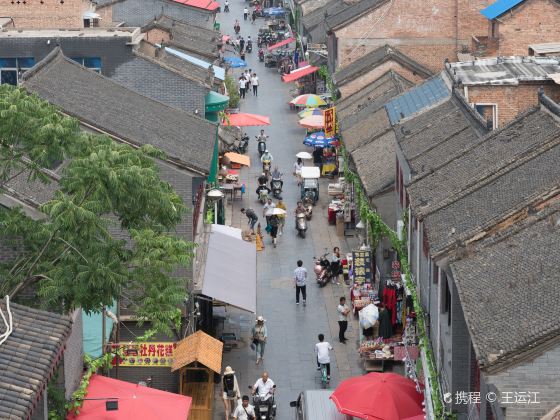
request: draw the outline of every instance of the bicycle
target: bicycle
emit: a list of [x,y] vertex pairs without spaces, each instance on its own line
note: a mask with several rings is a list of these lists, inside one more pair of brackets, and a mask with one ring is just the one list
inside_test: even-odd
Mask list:
[[327,369],[326,364],[321,363],[320,366],[321,378],[322,388],[325,389],[328,387],[330,380],[328,377],[327,373]]

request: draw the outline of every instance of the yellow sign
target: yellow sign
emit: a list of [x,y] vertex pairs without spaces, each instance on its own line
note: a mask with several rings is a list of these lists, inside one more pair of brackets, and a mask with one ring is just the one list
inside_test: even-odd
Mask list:
[[[115,352],[117,348],[120,348],[123,357],[119,358],[119,366],[134,367],[171,367],[174,353],[176,347],[176,343],[170,342],[142,342],[138,343],[118,343],[111,344],[112,351]],[[116,355],[112,362],[113,366],[116,366]]]
[[328,138],[332,137],[336,134],[335,113],[335,107],[331,107],[333,108],[329,108],[324,111],[324,125],[325,137]]

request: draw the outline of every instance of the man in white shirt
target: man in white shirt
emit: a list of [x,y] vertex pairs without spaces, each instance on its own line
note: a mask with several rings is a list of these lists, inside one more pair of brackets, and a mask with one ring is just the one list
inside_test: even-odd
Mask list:
[[315,351],[317,354],[317,360],[318,370],[322,369],[321,368],[321,364],[324,364],[326,366],[327,374],[327,379],[330,380],[330,358],[329,351],[333,349],[330,343],[324,341],[324,337],[323,333],[318,335],[319,342],[315,346]]
[[294,286],[296,289],[296,304],[299,305],[299,297],[301,292],[303,299],[303,305],[306,306],[306,288],[307,270],[303,266],[302,260],[297,260],[297,267],[294,271]]
[[339,339],[341,343],[346,344],[347,339],[345,338],[345,334],[348,324],[348,315],[350,310],[346,304],[346,297],[340,297],[340,303],[337,308],[338,317],[339,331]]
[[262,377],[257,380],[254,385],[252,391],[252,395],[257,395],[264,400],[268,400],[274,392],[274,388],[275,384],[269,377],[266,371],[262,373]]
[[246,21],[247,20],[249,11],[247,7],[245,7],[243,12],[244,16],[244,20]]
[[253,73],[250,79],[253,90],[253,94],[254,96],[258,96],[258,91],[259,81],[257,76],[256,73]]
[[255,419],[255,414],[254,407],[249,404],[249,398],[246,394],[242,398],[242,403],[237,406],[233,414],[233,419],[240,420],[248,420],[250,414]]

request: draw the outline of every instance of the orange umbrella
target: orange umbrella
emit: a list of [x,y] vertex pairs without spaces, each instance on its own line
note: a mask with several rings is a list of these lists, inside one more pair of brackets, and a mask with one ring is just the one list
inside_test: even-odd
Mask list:
[[322,115],[311,115],[300,120],[299,123],[302,126],[306,128],[313,129],[320,129],[324,127],[324,116]]
[[224,120],[223,119],[222,125],[227,126],[236,126],[240,127],[245,126],[257,126],[270,125],[270,121],[269,117],[253,114],[241,113],[236,114],[228,114]]
[[227,152],[229,153],[225,153],[225,157],[226,157],[232,162],[247,166],[250,166],[250,159],[249,157],[244,155],[231,152]]

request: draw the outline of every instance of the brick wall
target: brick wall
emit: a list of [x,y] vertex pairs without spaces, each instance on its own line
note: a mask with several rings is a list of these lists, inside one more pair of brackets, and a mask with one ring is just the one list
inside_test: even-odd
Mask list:
[[501,407],[506,407],[506,420],[515,420],[538,419],[558,405],[560,390],[560,346],[557,345],[536,358],[524,362],[495,375],[485,375],[485,380],[496,386],[498,390],[503,396],[505,392],[512,392],[506,395],[511,396],[516,392],[538,392],[538,404],[506,404],[502,402]]
[[67,339],[64,355],[63,364],[65,395],[66,399],[68,400],[79,385],[82,376],[83,368],[83,333],[82,310],[78,308],[72,315],[72,329],[70,334]]
[[110,27],[114,26],[113,21],[113,14],[112,12],[113,10],[111,6],[107,6],[109,7],[97,7],[95,11],[100,17],[99,23],[101,27]]
[[1,0],[0,5],[1,15],[7,17],[11,17],[14,21],[16,28],[83,28],[83,13],[90,9],[90,0],[41,0],[31,0],[23,1]]
[[368,73],[363,75],[340,87],[341,96],[345,98],[350,96],[366,87],[382,76],[386,73],[391,70],[408,80],[416,84],[421,83],[424,79],[420,76],[409,69],[394,61],[390,60],[374,68]]
[[155,28],[151,29],[145,33],[145,40],[153,44],[167,43],[170,39],[170,35],[169,32],[158,28]]
[[518,7],[500,17],[499,30],[499,40],[498,55],[502,56],[519,55],[528,55],[528,45],[535,43],[542,43],[556,41],[560,40],[560,6],[556,0],[530,0],[524,2]]
[[214,14],[204,10],[186,6],[171,0],[155,0],[151,1],[139,0],[125,0],[112,5],[113,20],[117,22],[125,22],[127,26],[143,26],[148,22],[155,19],[162,14],[190,23],[195,23],[200,26],[210,29],[213,28],[214,18]]
[[461,43],[468,45],[472,36],[486,35],[488,26],[488,19],[479,12],[489,5],[495,2],[494,0],[459,0],[458,5],[458,37]]
[[560,86],[550,82],[541,83],[523,84],[515,86],[468,86],[468,103],[479,104],[486,103],[497,104],[498,112],[498,127],[502,127],[509,122],[514,119],[521,113],[538,104],[538,99],[537,92],[542,85],[546,94],[556,102],[560,101]]

